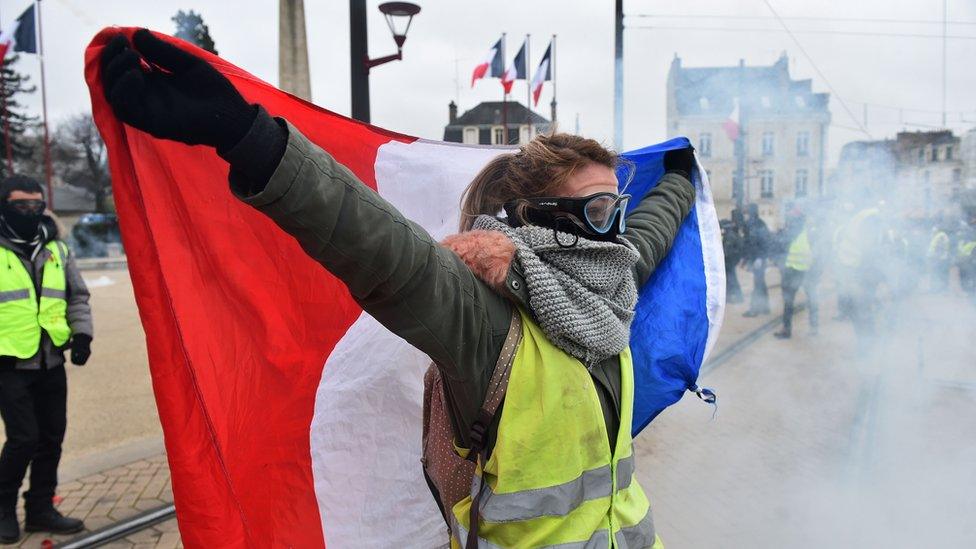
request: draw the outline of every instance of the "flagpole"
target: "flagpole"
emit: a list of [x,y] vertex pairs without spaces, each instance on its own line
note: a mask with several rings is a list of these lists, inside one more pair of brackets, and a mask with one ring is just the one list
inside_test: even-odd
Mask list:
[[557,115],[556,108],[557,104],[556,97],[556,43],[556,34],[552,34],[552,46],[550,64],[551,62],[552,76],[553,94],[551,106],[551,113],[552,123],[555,124],[557,119]]
[[[508,144],[507,111],[507,93],[503,82],[502,86],[503,92],[503,102],[502,117],[503,135],[502,144]],[[506,33],[502,32],[501,57],[503,65],[502,81],[504,79],[506,42]]]
[[[5,143],[7,165],[8,169],[7,176],[13,176],[13,171],[12,148],[10,140],[8,111],[7,108],[5,83],[0,73],[0,100],[2,100],[2,105],[3,127]],[[5,64],[5,56],[0,61],[0,72]]]
[[527,121],[529,132],[529,139],[533,138],[533,131],[531,114],[532,112],[531,96],[530,65],[530,34],[527,34],[525,41],[525,56],[523,60],[523,65],[527,87],[527,101],[526,105],[527,111]]
[[41,4],[40,0],[35,0],[37,25],[38,53],[40,65],[43,119],[44,137],[44,151],[47,197],[49,207],[53,212],[54,206],[54,198],[52,186],[52,172],[47,110],[45,76],[43,45],[43,36],[41,18]]

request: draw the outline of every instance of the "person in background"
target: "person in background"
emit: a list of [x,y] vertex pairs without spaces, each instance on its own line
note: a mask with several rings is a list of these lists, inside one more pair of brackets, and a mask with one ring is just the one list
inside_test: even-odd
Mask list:
[[976,207],[964,208],[964,217],[963,226],[959,233],[956,262],[959,269],[960,284],[963,290],[967,294],[974,305],[976,305]]
[[17,498],[28,467],[31,471],[29,489],[25,494],[26,530],[67,534],[81,531],[85,526],[81,520],[62,516],[53,505],[66,422],[66,401],[67,393],[64,351],[70,349],[72,363],[83,366],[89,358],[93,331],[88,291],[67,245],[60,239],[56,222],[47,211],[40,183],[26,176],[12,176],[0,182],[0,410],[6,431],[6,441],[0,454],[0,544],[16,543],[21,535],[16,513]]
[[949,273],[951,265],[950,242],[948,233],[941,222],[932,227],[932,236],[929,243],[926,256],[928,261],[929,269],[930,291],[937,293],[943,293],[948,289],[949,277]]
[[782,242],[787,243],[781,286],[783,298],[783,328],[774,334],[778,339],[789,339],[792,335],[792,323],[795,306],[796,294],[803,284],[805,275],[810,271],[813,265],[813,253],[808,232],[805,227],[805,219],[802,213],[795,209],[788,214],[785,227],[782,234]]
[[742,316],[751,317],[768,314],[770,311],[767,287],[765,277],[770,240],[770,234],[767,225],[760,217],[757,204],[753,203],[748,205],[747,216],[744,227],[744,247],[742,261],[752,273],[754,283],[750,301],[750,307]]
[[737,267],[742,258],[743,241],[740,228],[741,224],[737,221],[737,217],[741,219],[738,210],[733,210],[731,219],[725,219],[720,222],[725,259],[725,265],[727,289],[726,298],[727,303],[734,304],[742,303],[744,299],[737,275]]

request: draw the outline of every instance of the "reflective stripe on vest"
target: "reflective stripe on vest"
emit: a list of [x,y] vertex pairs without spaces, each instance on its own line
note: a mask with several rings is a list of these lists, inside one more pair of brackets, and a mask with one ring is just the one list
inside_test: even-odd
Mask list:
[[[582,363],[554,346],[528,316],[523,313],[523,338],[515,357],[493,452],[475,477],[471,492],[482,488],[478,547],[557,547],[561,548],[658,547],[648,500],[636,479],[631,434],[633,395],[633,373],[629,349],[620,355],[621,395],[620,428],[615,449],[611,455],[603,412],[589,372]],[[461,547],[466,542],[472,497],[468,496],[452,509],[452,547]]]
[[51,253],[43,266],[40,299],[36,295],[34,285],[31,277],[21,260],[14,252],[5,248],[0,248],[0,355],[27,359],[38,353],[42,329],[47,332],[55,346],[64,346],[71,334],[66,318],[66,278],[64,267],[67,251],[63,244],[53,241],[44,246]]
[[790,245],[787,256],[785,267],[799,271],[806,271],[810,269],[813,261],[813,257],[806,229],[804,229],[793,241]]
[[928,257],[933,259],[946,260],[949,256],[949,244],[950,244],[948,235],[942,231],[938,231],[933,236],[930,242],[927,252]]

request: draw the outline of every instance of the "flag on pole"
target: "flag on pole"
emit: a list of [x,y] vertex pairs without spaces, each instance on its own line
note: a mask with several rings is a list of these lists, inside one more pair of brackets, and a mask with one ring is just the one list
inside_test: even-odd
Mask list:
[[[374,547],[429,548],[446,543],[444,523],[424,480],[420,465],[423,375],[430,360],[363,312],[340,281],[307,256],[296,241],[261,213],[233,198],[227,186],[227,165],[212,149],[155,139],[116,120],[101,89],[99,56],[106,43],[120,30],[131,36],[136,29],[107,28],[94,38],[84,55],[93,115],[108,148],[114,193],[141,320],[146,334],[152,380],[166,445],[181,536],[187,547]],[[220,58],[180,40],[158,36],[209,61],[250,101],[262,104],[272,115],[284,117],[437,240],[457,231],[459,198],[465,185],[494,157],[512,150],[428,141],[390,132],[337,115],[279,90]],[[724,283],[719,229],[703,169],[692,174],[699,194],[692,214],[684,221],[675,244],[641,294],[635,324],[634,357],[638,390],[653,389],[649,403],[641,392],[635,396],[635,426],[646,422],[662,403],[672,401],[693,382],[720,324]],[[636,201],[657,182],[665,150],[687,146],[684,138],[628,154],[638,170],[631,185]]]
[[730,140],[735,141],[738,139],[740,132],[740,115],[739,98],[733,99],[734,105],[733,109],[728,118],[723,122],[722,126]]
[[544,82],[551,80],[551,55],[552,43],[551,41],[537,68],[532,80],[531,86],[533,97],[533,105],[537,106]]
[[37,42],[35,16],[35,4],[32,3],[24,12],[0,32],[0,60],[4,59],[11,48],[14,52],[37,53]]
[[481,63],[475,67],[472,74],[471,85],[473,87],[476,81],[486,76],[502,78],[504,71],[504,61],[502,55],[502,39],[500,38],[491,48]]
[[513,60],[506,69],[501,79],[504,90],[506,94],[511,92],[511,88],[516,80],[523,80],[527,79],[527,65],[526,52],[527,40],[525,41]]

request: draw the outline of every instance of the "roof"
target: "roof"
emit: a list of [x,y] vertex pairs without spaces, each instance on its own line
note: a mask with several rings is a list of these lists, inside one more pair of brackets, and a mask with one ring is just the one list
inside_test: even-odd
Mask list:
[[675,56],[669,76],[669,84],[673,86],[677,110],[680,115],[704,115],[727,116],[734,110],[735,98],[739,98],[740,110],[748,113],[795,114],[811,113],[816,114],[828,113],[829,93],[813,93],[811,79],[792,80],[789,74],[788,59],[784,53],[772,66],[747,66],[741,61],[739,66],[690,68],[681,67],[681,59]]
[[522,104],[516,101],[509,101],[504,103],[500,100],[480,103],[460,116],[451,126],[502,125],[503,104],[506,111],[507,124],[521,124],[528,123],[531,119],[531,124],[538,125],[549,124],[549,120],[538,114],[528,109]]

